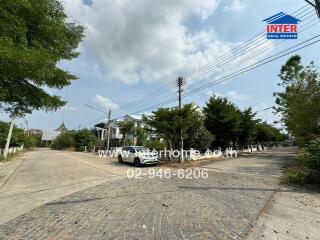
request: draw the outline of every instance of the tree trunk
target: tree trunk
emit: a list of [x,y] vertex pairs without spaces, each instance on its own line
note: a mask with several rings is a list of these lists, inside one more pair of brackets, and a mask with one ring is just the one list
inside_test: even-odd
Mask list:
[[123,146],[126,146],[126,139],[127,135],[125,134],[123,134]]
[[11,120],[11,121],[8,134],[7,137],[6,143],[4,151],[4,158],[7,158],[8,152],[9,150],[11,137],[14,123],[15,117],[13,116]]

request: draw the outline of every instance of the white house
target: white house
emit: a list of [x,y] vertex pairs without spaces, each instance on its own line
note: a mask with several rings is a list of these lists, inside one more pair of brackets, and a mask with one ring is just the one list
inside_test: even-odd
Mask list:
[[[142,117],[143,116],[131,115],[127,115],[122,118],[118,120],[114,121],[111,122],[110,137],[110,139],[122,140],[123,136],[118,126],[119,122],[124,122],[128,121],[129,122],[133,122],[134,127],[139,128],[147,129],[150,130],[151,128],[143,122]],[[104,121],[94,125],[97,131],[99,139],[104,140],[107,138],[108,130],[108,121]],[[152,140],[160,140],[160,138],[156,135],[158,134],[149,133],[147,140],[149,141]],[[136,143],[136,138],[131,134],[130,134],[126,137],[130,140],[133,140],[134,143]]]
[[64,123],[64,121],[56,130],[52,131],[44,131],[42,132],[42,136],[41,140],[42,142],[44,141],[51,142],[58,137],[61,133],[66,132],[68,131]]

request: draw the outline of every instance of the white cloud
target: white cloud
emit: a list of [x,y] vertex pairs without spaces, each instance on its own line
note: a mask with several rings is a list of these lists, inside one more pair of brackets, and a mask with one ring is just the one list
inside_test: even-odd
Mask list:
[[224,10],[234,12],[241,12],[245,10],[246,10],[247,6],[246,5],[243,1],[237,0],[233,0],[230,4],[225,6],[224,9]]
[[68,105],[66,105],[62,107],[63,110],[68,112],[70,111],[74,111],[77,109],[75,107]]
[[96,95],[94,99],[92,99],[102,107],[106,109],[117,109],[119,106],[110,99],[102,96],[100,95]]
[[185,1],[181,0],[159,1],[141,0],[137,1],[123,0],[112,1],[96,0],[89,6],[84,4],[82,0],[65,0],[65,7],[70,16],[86,26],[86,37],[81,46],[80,50],[86,58],[87,64],[95,65],[100,72],[104,75],[103,79],[119,81],[129,84],[133,84],[143,81],[147,82],[154,81],[173,81],[179,73],[183,73],[200,66],[230,50],[235,44],[218,39],[213,29],[204,30],[191,33],[186,25],[186,20],[191,16],[204,19],[214,12],[218,4],[219,0],[193,0]]
[[228,91],[224,94],[214,92],[210,90],[209,90],[204,93],[209,96],[210,96],[210,97],[214,95],[218,97],[226,97],[230,100],[235,101],[241,101],[248,100],[250,97],[246,95],[243,95],[235,91]]
[[251,97],[244,95],[237,93],[239,92],[233,91],[228,91],[226,94],[226,96],[232,100],[236,101],[240,101],[247,100]]

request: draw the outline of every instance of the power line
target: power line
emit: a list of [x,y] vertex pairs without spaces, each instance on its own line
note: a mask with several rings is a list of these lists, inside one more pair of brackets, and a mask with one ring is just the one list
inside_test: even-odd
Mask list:
[[[154,109],[153,108],[163,104],[168,104],[173,102],[177,100],[176,96],[175,98],[174,98],[167,100],[163,101],[160,103],[151,105],[151,106],[143,110],[144,111],[146,111],[150,109]],[[278,55],[283,52],[287,51],[293,48],[292,46],[291,48],[284,50],[286,51],[280,51],[282,52],[278,53],[275,55],[274,56]],[[131,114],[136,114],[142,112],[140,111],[136,111],[133,113]],[[270,59],[270,57],[267,58],[263,60],[263,61],[267,59]],[[191,94],[186,93],[189,94],[184,96],[188,96]],[[305,42],[301,43],[302,44]],[[250,57],[252,57],[251,55]],[[229,76],[228,74],[227,76]]]
[[[173,98],[173,99],[166,100],[161,102],[162,103],[155,104],[143,110],[144,111],[146,111],[155,107],[163,104],[167,104],[173,102],[177,100],[177,98]],[[297,10],[296,12],[297,12],[303,9],[303,11],[299,13],[299,15],[309,10],[311,8],[307,8],[306,7],[307,6],[303,6],[303,7]],[[238,49],[238,55],[239,53],[240,55],[241,51],[239,51],[240,48],[239,47],[234,49]],[[136,112],[132,113],[133,114],[139,113],[142,111],[134,111]],[[305,14],[304,15],[304,16],[310,14],[310,12],[309,12]],[[231,51],[227,54],[232,54],[232,51]],[[247,43],[252,41],[248,40],[250,41],[247,41]],[[245,44],[242,44],[242,48],[243,46]],[[228,55],[226,54],[224,55],[222,56],[224,56]],[[252,38],[254,39],[257,37]],[[207,63],[206,67],[208,65]],[[306,8],[305,10],[304,7],[305,8]],[[229,76],[228,74],[227,76]],[[251,47],[252,49],[252,46]]]
[[[206,88],[211,87],[220,83],[226,81],[235,77],[243,74],[257,68],[265,65],[276,60],[295,52],[320,42],[320,40],[315,41],[310,43],[303,46],[300,45],[302,45],[310,41],[319,37],[320,35],[317,35],[305,41],[278,53],[274,55],[275,57],[276,56],[291,49],[293,50],[274,58],[272,58],[273,56],[269,57],[259,62],[261,63],[259,64],[256,63],[242,69],[226,76],[220,79],[205,85],[192,91],[188,92],[182,96],[188,96]],[[141,110],[135,112],[130,114],[135,114],[143,112],[153,108],[161,105],[170,103],[177,100],[177,98],[173,98],[175,99],[170,99],[162,102],[158,104],[153,105]],[[298,47],[298,46],[302,46],[300,48],[295,49],[292,48]],[[267,61],[264,61],[268,59],[271,59]]]
[[305,0],[307,3],[314,7],[316,11],[319,18],[320,18],[320,1],[318,0],[314,0],[314,3],[310,2],[312,1],[306,0]]
[[269,110],[275,108],[272,106],[270,107],[268,107],[261,110],[256,111],[256,114]]
[[[315,20],[316,20],[318,24],[318,19],[316,19],[318,18],[314,19],[303,26],[304,28],[304,29],[300,31],[300,33],[308,29],[314,25],[315,25]],[[241,59],[242,61],[247,60],[261,54],[262,53],[267,51],[273,47],[273,45],[268,46],[270,47],[263,49],[265,50],[261,52],[256,54],[250,55],[243,59]],[[188,86],[193,89],[194,89],[195,86],[200,84],[198,83],[197,83],[193,85]],[[286,40],[283,40],[278,42],[274,45],[277,45],[285,41]],[[236,63],[232,66],[229,67],[231,68],[238,64]],[[222,72],[219,72],[221,73],[215,76],[217,76],[221,75]],[[201,93],[204,95],[206,95],[202,93],[203,92],[199,92]]]
[[[202,71],[205,67],[209,67],[209,64],[211,64],[220,60],[220,64],[221,62],[221,60],[225,60],[229,59],[227,57],[231,56],[233,57],[238,55],[242,53],[241,52],[240,50],[244,50],[242,49],[247,46],[251,43],[254,42],[255,39],[265,33],[265,31],[262,31],[262,32],[258,34],[244,43],[243,43],[229,51],[229,52],[219,57],[212,62],[210,62],[204,66],[203,66],[199,69],[195,70],[189,74],[184,76],[185,78],[192,73],[196,72],[202,69]],[[297,16],[307,11],[312,8],[307,4],[297,9],[299,10],[294,11],[291,15],[297,13]],[[166,90],[165,86],[164,86],[159,89],[153,92],[149,95],[147,96],[155,98],[154,97],[155,93],[157,93],[163,89]],[[136,100],[138,101],[131,102],[131,103],[124,106],[124,109],[126,109],[126,106],[132,106],[134,102],[138,102],[141,100]],[[173,81],[167,85],[170,87],[171,86],[174,86],[175,82]],[[163,95],[165,96],[169,95],[173,93],[171,93],[167,94],[167,93]],[[157,95],[156,98],[162,97],[161,96],[161,95]],[[261,42],[261,38],[257,40]],[[307,14],[310,13],[309,11]],[[140,104],[141,105],[145,103]]]
[[[216,64],[219,63],[219,60],[225,60],[227,56],[228,57],[233,57],[235,52],[242,50],[246,47],[254,40],[257,38],[260,38],[260,39],[257,40],[260,41],[261,39],[261,37],[263,37],[266,32],[265,30],[259,33],[255,36],[239,46],[240,47],[232,50],[227,54],[217,58],[203,66],[186,75],[182,76],[185,78],[189,78],[196,73],[205,69],[212,66],[212,64]],[[312,8],[307,6],[309,5],[306,5],[290,14],[292,15],[296,14],[295,17],[299,17],[298,16],[306,11],[311,9]],[[303,11],[299,13],[299,11],[305,8],[307,7],[309,7]],[[310,12],[306,13],[309,14]],[[247,50],[246,48],[245,50]],[[241,54],[240,52],[239,54]]]
[[[276,46],[286,41],[287,40],[283,40],[279,41],[274,44],[272,43],[268,45],[261,51],[256,53],[250,54],[247,56],[244,55],[244,58],[240,60],[243,61],[249,60],[252,58],[260,55],[265,52],[266,52],[271,49],[275,46]],[[207,71],[200,74],[192,79],[190,80],[198,79],[196,78],[201,78],[205,75],[213,71],[210,69],[207,70]],[[313,25],[309,26],[308,26],[309,24],[315,22],[313,21],[318,19],[314,19],[303,26],[304,27],[306,27],[299,32],[302,32],[306,30]],[[232,65],[227,67],[229,67],[230,68],[238,65],[238,62],[236,62]],[[222,72],[226,70],[221,70],[221,71],[217,76],[221,75]],[[195,83],[194,86],[199,85],[199,83]],[[307,18],[309,19],[311,17],[312,17],[316,14],[312,14],[314,15]],[[232,62],[231,60],[230,62]]]
[[[207,88],[228,80],[235,77],[252,70],[259,67],[288,55],[297,51],[305,48],[314,44],[318,43],[320,40],[315,41],[305,45],[296,49],[294,49],[296,47],[311,41],[315,39],[320,37],[320,35],[317,35],[305,41],[287,49],[276,54],[274,56],[281,55],[277,57],[273,58],[272,59],[273,56],[267,58],[260,61],[235,72],[224,77],[218,80],[212,82],[196,89],[185,94],[185,96],[190,95],[194,92],[196,92]],[[287,51],[289,50],[292,49],[292,51],[279,55],[282,53]],[[267,61],[266,62],[267,59],[271,59]]]
[[102,113],[107,114],[107,112],[101,110],[95,107],[85,104],[83,105],[89,108],[94,109],[94,110]]
[[[244,52],[246,52],[249,50],[253,50],[261,46],[266,43],[271,42],[267,39],[265,39],[260,43],[257,42],[255,45],[251,46],[247,49],[242,50],[242,51],[235,55],[232,55],[225,61],[221,63],[223,65],[218,65],[218,63],[211,65],[213,64],[208,65],[203,69],[197,73],[197,74],[187,78],[189,82],[190,81],[194,79],[198,78],[199,74],[200,74],[207,71],[209,69],[210,69],[215,66],[218,67],[220,67],[233,61],[234,61],[235,57],[238,56],[242,56]],[[311,17],[315,15],[315,14],[312,15],[303,20],[304,21],[308,20]],[[314,11],[312,10],[307,13],[309,14]]]

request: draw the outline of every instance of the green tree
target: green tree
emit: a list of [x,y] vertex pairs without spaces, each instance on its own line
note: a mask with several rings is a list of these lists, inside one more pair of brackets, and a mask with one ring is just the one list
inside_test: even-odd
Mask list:
[[140,146],[144,146],[147,142],[148,135],[148,131],[147,130],[143,128],[138,127],[133,131],[135,131],[135,135],[137,139],[137,143],[136,144]]
[[277,107],[276,111],[281,114],[283,123],[284,123],[289,133],[294,136],[299,144],[303,145],[311,140],[318,138],[320,135],[320,87],[319,74],[313,62],[305,68],[301,63],[301,57],[297,55],[291,57],[281,69],[279,76],[282,81],[279,85],[283,87],[284,91],[275,93]]
[[213,147],[228,147],[231,142],[236,143],[240,130],[240,126],[241,114],[239,109],[232,103],[227,100],[227,98],[223,98],[214,96],[209,99],[209,100],[204,108],[205,117],[206,117],[205,121],[205,125],[207,129],[211,132],[211,134],[215,136],[215,140],[213,142]]
[[269,144],[272,139],[272,134],[273,134],[270,128],[270,125],[265,122],[260,123],[256,124],[255,129],[256,139],[257,143],[264,144],[270,145]]
[[134,132],[134,123],[131,121],[122,121],[124,122],[119,122],[118,124],[121,134],[122,132],[123,138],[122,137],[123,141],[123,146],[125,146],[127,142],[128,133],[129,134],[133,134]]
[[44,87],[60,89],[70,84],[76,77],[68,72],[57,67],[56,64],[62,60],[71,60],[79,55],[75,50],[78,46],[83,36],[83,27],[71,22],[67,22],[67,16],[64,11],[62,4],[57,0],[20,0],[16,1],[6,0],[1,0],[0,5],[0,97],[1,108],[12,115],[22,115],[26,113],[31,113],[34,109],[55,110],[66,103],[59,97],[48,93],[44,90]]
[[187,104],[182,107],[181,111],[177,108],[161,108],[156,111],[154,111],[152,115],[148,116],[144,116],[144,121],[150,126],[155,129],[155,132],[165,138],[169,144],[169,148],[175,149],[179,147],[180,137],[180,132],[182,132],[184,139],[188,137],[187,131],[193,123],[195,118],[195,111],[191,104]]
[[26,149],[30,149],[35,147],[39,144],[40,140],[39,142],[39,137],[34,135],[29,135],[25,134],[24,137],[24,146]]
[[202,151],[204,151],[210,148],[212,143],[214,139],[214,136],[206,129],[205,124],[205,118],[200,113],[196,113],[194,121],[191,126],[187,129],[187,133],[188,137],[185,141],[185,148],[189,148],[187,149],[193,148]]
[[151,141],[147,143],[146,142],[146,147],[152,151],[153,150],[160,151],[165,149],[166,148],[166,144],[162,142],[158,141]]
[[[11,140],[11,146],[20,146],[24,144],[24,133],[23,129],[19,128],[16,126],[13,127],[13,128]],[[9,127],[10,124],[2,121],[0,121],[0,148],[4,148],[5,146],[7,136]]]
[[276,144],[285,140],[286,139],[286,135],[280,131],[280,130],[269,124],[265,122],[260,122],[262,123],[257,123],[255,126],[255,133],[256,137],[255,138],[257,143],[263,144],[267,144],[268,145],[272,142]]
[[241,112],[240,122],[239,127],[240,128],[238,140],[241,145],[247,145],[251,144],[254,140],[255,136],[255,126],[260,120],[255,119],[256,113],[252,111],[252,108],[250,107]]
[[62,133],[55,139],[51,145],[52,148],[56,150],[62,150],[66,149],[73,148],[76,146],[75,140],[75,136],[74,132],[65,132],[63,133]]
[[78,56],[79,53],[75,51],[83,37],[84,28],[74,23],[68,21],[61,2],[57,0],[19,0],[15,1],[9,0],[2,0],[0,3],[0,108],[9,113],[12,118],[12,122],[9,128],[8,139],[5,148],[4,156],[6,156],[10,141],[14,120],[17,116],[21,116],[34,110],[43,110],[48,111],[55,110],[63,106],[66,102],[56,95],[51,95],[44,88],[50,88],[61,89],[71,83],[77,77],[62,69],[57,67],[57,63],[63,60],[70,60]]
[[97,138],[93,131],[86,129],[81,129],[83,130],[76,131],[74,134],[74,136],[76,148],[77,151],[84,151],[86,146],[87,147],[90,148],[94,147],[97,142]]

